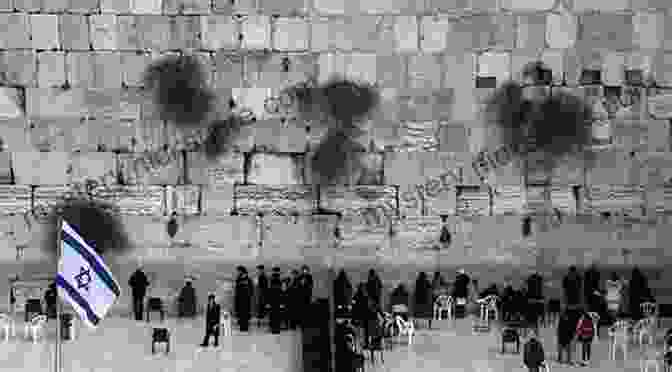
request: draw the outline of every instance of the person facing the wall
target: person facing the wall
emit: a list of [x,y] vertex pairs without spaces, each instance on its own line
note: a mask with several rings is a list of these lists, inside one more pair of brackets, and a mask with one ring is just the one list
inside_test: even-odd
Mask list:
[[215,302],[215,296],[212,292],[208,296],[208,302],[206,310],[206,326],[205,335],[203,341],[200,346],[203,347],[209,347],[209,340],[211,336],[214,337],[214,347],[218,347],[219,337],[219,328],[221,313],[221,309],[220,305]]
[[419,272],[415,285],[413,309],[415,318],[428,320],[428,325],[431,329],[431,322],[433,315],[431,285],[427,277],[425,272]]
[[366,291],[369,297],[373,299],[373,301],[379,304],[381,303],[382,289],[383,287],[382,282],[378,275],[374,269],[370,269],[368,274],[368,278],[366,284]]
[[261,321],[261,320],[265,318],[267,314],[267,308],[266,310],[269,283],[268,282],[268,278],[266,274],[264,265],[257,265],[256,292],[255,290],[256,298],[257,322],[259,326]]
[[282,319],[281,318],[281,314],[282,286],[282,281],[279,267],[273,267],[269,287],[269,303],[271,308],[269,326],[270,324],[271,333],[276,334],[280,333]]
[[565,302],[568,307],[573,308],[579,306],[581,302],[581,295],[582,279],[575,266],[571,266],[568,273],[563,280],[563,286],[565,298]]
[[234,293],[234,303],[236,316],[238,320],[239,327],[241,331],[245,332],[249,331],[249,321],[251,317],[253,290],[253,284],[251,280],[248,276],[246,268],[242,266],[237,267],[238,274],[236,281]]
[[148,279],[143,270],[142,266],[139,266],[136,270],[131,276],[129,280],[129,285],[132,289],[133,312],[137,321],[141,321],[143,318],[143,306],[147,288],[150,284]]

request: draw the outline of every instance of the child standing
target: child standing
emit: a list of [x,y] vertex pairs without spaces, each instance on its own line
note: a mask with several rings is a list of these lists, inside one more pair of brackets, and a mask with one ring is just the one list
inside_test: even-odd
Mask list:
[[590,316],[583,310],[580,319],[577,325],[576,332],[577,339],[582,345],[582,360],[581,364],[584,366],[588,366],[591,356],[591,346],[594,336],[595,330],[593,322]]
[[538,337],[538,328],[533,328],[530,339],[526,343],[524,346],[524,365],[528,368],[529,372],[539,372],[541,368],[545,362],[545,355],[543,347]]

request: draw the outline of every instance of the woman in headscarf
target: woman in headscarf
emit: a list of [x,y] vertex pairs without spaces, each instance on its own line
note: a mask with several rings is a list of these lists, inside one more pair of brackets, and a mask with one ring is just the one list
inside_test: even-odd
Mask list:
[[416,280],[414,295],[414,315],[416,319],[428,319],[429,324],[429,328],[431,328],[432,312],[433,312],[432,305],[432,296],[431,285],[427,277],[425,272],[420,272]]

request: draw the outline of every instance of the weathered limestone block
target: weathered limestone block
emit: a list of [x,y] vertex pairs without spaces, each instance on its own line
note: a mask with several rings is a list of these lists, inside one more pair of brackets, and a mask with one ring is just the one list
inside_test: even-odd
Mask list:
[[457,190],[456,214],[463,216],[486,216],[491,214],[491,200],[488,188],[479,186],[461,186]]
[[304,122],[296,120],[288,119],[283,123],[280,118],[274,118],[257,121],[254,125],[254,145],[257,150],[269,152],[292,153],[297,153],[305,151],[307,142],[306,129]]
[[264,216],[263,221],[263,230],[261,234],[262,243],[260,255],[264,261],[273,262],[276,264],[280,262],[296,260],[301,261],[303,257],[303,253],[306,247],[311,247],[315,243],[312,241],[313,235],[311,231],[314,227],[312,225],[313,219],[309,216]]
[[64,202],[67,199],[74,197],[83,197],[88,200],[88,195],[85,193],[80,193],[80,191],[86,191],[77,188],[73,185],[60,185],[58,186],[38,186],[33,191],[33,200],[32,207],[34,212],[43,216],[49,213],[53,207]]
[[[394,229],[394,235],[390,237],[389,254],[386,251],[386,257],[391,257],[393,261],[401,261],[418,260],[422,260],[422,256],[436,257],[437,253],[434,248],[438,242],[441,226],[441,220],[437,217],[417,216],[419,217],[409,217],[399,220],[395,220]],[[455,239],[452,243],[455,244]]]
[[56,118],[78,118],[86,116],[88,113],[86,102],[86,92],[82,89],[77,88],[66,90],[58,88],[26,88],[26,109],[27,115],[31,117]]
[[215,185],[241,183],[244,181],[244,154],[237,152],[232,152],[219,157],[214,161],[207,160],[203,154],[199,152],[188,152],[186,165],[187,171],[187,184]]
[[92,191],[92,196],[94,200],[99,200],[110,203],[115,211],[120,214],[143,215],[148,215],[155,216],[164,214],[165,204],[165,189],[163,186],[149,185],[137,185],[131,186],[111,185],[95,187]]
[[639,184],[640,179],[639,174],[640,165],[627,152],[618,150],[611,150],[609,151],[603,151],[595,154],[595,166],[588,170],[586,176],[586,183],[592,185],[630,185]]
[[320,189],[321,194],[320,199],[321,203],[320,207],[330,210],[338,211],[346,215],[351,215],[363,217],[372,224],[381,224],[385,218],[397,214],[396,188],[389,186],[356,186],[350,187],[334,186]]
[[646,174],[646,185],[654,187],[663,185],[672,182],[672,156],[666,152],[654,152],[650,153],[646,153],[643,157],[642,162],[643,162],[642,166],[643,170]]
[[[535,253],[526,249],[529,247],[522,235],[521,222],[519,216],[485,216],[474,220],[472,239],[472,259],[478,263],[520,263],[528,261],[528,256]],[[487,231],[488,233],[481,233]]]
[[507,215],[520,215],[524,210],[524,189],[522,186],[508,185],[494,187],[493,194],[492,207],[494,216]]
[[385,153],[384,158],[384,184],[389,185],[410,185],[421,184],[423,180],[422,163],[422,156],[424,152],[407,151],[407,152],[390,151]]
[[523,212],[527,215],[535,214],[536,215],[541,215],[546,214],[551,210],[549,190],[546,184],[526,184],[524,191],[524,201]]
[[259,256],[258,241],[259,236],[257,222],[254,216],[221,216],[217,217],[202,217],[194,218],[187,228],[190,232],[189,241],[194,247],[203,248],[209,252],[208,256],[218,260],[239,262],[239,260],[244,260],[255,259]]
[[209,185],[204,185],[202,189],[202,213],[205,215],[229,215],[234,208],[234,185],[229,183],[221,183],[223,184]]
[[65,152],[34,152],[18,152],[12,153],[12,161],[16,183],[28,185],[63,185],[69,183],[70,154]]
[[573,188],[569,186],[564,185],[560,185],[554,184],[549,187],[550,199],[550,206],[565,215],[575,214],[577,211],[577,201],[574,195]]
[[645,193],[646,201],[645,205],[648,216],[657,213],[669,213],[672,209],[672,186],[659,184],[649,186]]
[[400,131],[400,135],[401,147],[405,150],[410,150],[435,151],[439,146],[437,134],[438,128],[438,123],[435,121],[425,121],[423,122],[403,122]]
[[119,173],[123,184],[130,185],[146,184],[151,185],[158,184],[175,185],[184,183],[184,160],[181,152],[168,151],[138,154],[121,154],[118,156],[119,166]]
[[86,153],[75,153],[71,154],[71,164],[70,183],[81,183],[92,182],[95,184],[116,184],[118,179],[117,155],[111,152],[90,152]]
[[235,210],[239,213],[244,215],[261,213],[265,214],[284,215],[289,215],[294,213],[303,214],[307,214],[315,208],[314,193],[311,186],[303,185],[235,185]]
[[638,185],[602,185],[592,184],[582,193],[583,201],[579,203],[582,207],[581,210],[586,213],[600,214],[606,212],[612,215],[626,213],[631,215],[640,212],[644,205],[644,190],[642,186]]
[[46,119],[37,118],[30,121],[27,131],[28,140],[32,146],[34,150],[45,151],[63,152],[82,151],[86,152],[91,151],[96,151],[97,144],[90,131],[89,122],[76,118],[68,118]]
[[247,183],[256,184],[260,185],[265,184],[297,185],[305,183],[303,175],[303,156],[287,154],[277,154],[255,153],[251,155],[250,167],[247,176]]
[[202,198],[201,193],[203,186],[199,185],[179,185],[177,186],[167,186],[166,191],[166,199],[167,213],[170,214],[174,212],[181,216],[186,215],[190,216],[193,215],[197,215],[201,213]]
[[448,122],[440,123],[438,135],[439,139],[439,151],[443,152],[460,153],[465,153],[469,151],[469,131],[466,125],[462,123]]
[[380,254],[388,248],[387,239],[388,240],[390,219],[386,216],[377,221],[370,220],[365,217],[357,215],[346,215],[340,220],[338,224],[341,235],[341,239],[336,247],[340,254],[349,257],[360,257],[362,258],[374,256]]
[[0,214],[5,215],[22,214],[30,211],[32,200],[32,190],[31,186],[25,185],[0,185]]

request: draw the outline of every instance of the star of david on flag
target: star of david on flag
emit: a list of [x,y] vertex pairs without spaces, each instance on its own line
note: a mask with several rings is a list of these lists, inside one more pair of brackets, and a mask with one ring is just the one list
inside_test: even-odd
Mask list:
[[56,281],[59,297],[71,304],[84,323],[91,328],[96,328],[105,316],[109,309],[121,295],[120,287],[110,271],[101,258],[67,222],[62,221],[60,231],[61,254]]

